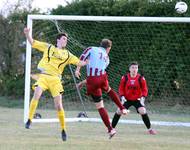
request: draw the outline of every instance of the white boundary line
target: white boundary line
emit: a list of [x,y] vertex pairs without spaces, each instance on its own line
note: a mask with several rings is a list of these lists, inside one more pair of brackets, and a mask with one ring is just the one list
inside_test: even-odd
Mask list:
[[[185,127],[190,127],[190,122],[175,122],[159,121],[151,121],[152,126],[153,125],[164,126],[170,126]],[[101,122],[103,121],[99,118],[66,118],[66,122]],[[33,119],[32,122],[36,123],[40,123],[55,122],[59,122],[59,120],[57,119]],[[118,123],[129,124],[145,124],[141,121],[135,120],[127,120],[122,119],[118,121],[120,122]]]

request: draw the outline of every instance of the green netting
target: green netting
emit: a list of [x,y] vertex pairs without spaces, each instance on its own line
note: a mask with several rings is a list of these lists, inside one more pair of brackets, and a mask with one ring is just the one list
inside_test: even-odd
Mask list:
[[[107,71],[109,77],[110,85],[117,91],[121,76],[125,74],[128,69],[128,64],[132,61],[138,61],[140,65],[140,73],[144,74],[148,84],[149,90],[149,95],[146,101],[146,104],[149,110],[153,112],[173,112],[173,111],[185,113],[188,110],[186,109],[190,104],[190,36],[190,23],[159,23],[127,22],[83,21],[55,21],[39,21],[33,20],[33,37],[36,39],[53,43],[59,29],[61,31],[67,32],[69,36],[69,40],[67,48],[75,55],[79,56],[87,46],[98,46],[102,38],[110,38],[113,42],[113,46],[109,55],[111,61]],[[81,103],[74,84],[72,76],[68,67],[67,67],[63,75],[63,82],[65,91],[63,96],[64,102],[64,107],[69,110],[73,109],[76,110],[83,110]],[[95,110],[95,106],[93,104],[91,99],[85,95],[86,91],[85,88],[80,91],[82,96],[87,110]],[[40,53],[33,50],[32,59],[32,72],[36,72],[36,64],[40,57]],[[53,104],[47,105],[54,102],[50,96],[45,96],[42,98],[44,102],[41,103],[41,107],[53,106]],[[109,110],[115,110],[115,106],[105,94],[104,96],[105,102],[108,104]],[[81,80],[86,78],[85,67],[82,71],[82,75]],[[72,67],[74,72],[75,67]]]

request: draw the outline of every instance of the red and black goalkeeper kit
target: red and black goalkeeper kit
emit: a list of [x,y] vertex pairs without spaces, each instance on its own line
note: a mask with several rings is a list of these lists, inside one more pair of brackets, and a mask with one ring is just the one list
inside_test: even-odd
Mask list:
[[126,75],[122,76],[119,87],[119,93],[120,97],[123,96],[129,101],[137,101],[137,99],[143,97],[147,97],[148,94],[148,90],[146,81],[144,77],[139,74],[137,74],[137,76],[133,78],[133,76],[132,78],[128,72]]

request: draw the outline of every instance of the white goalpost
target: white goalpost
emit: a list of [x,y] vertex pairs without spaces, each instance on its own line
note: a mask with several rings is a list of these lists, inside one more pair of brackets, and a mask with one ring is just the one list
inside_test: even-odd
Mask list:
[[[124,17],[102,16],[85,16],[51,15],[28,15],[27,22],[27,27],[30,28],[30,34],[36,39],[45,41],[49,43],[53,42],[55,35],[60,32],[64,31],[68,33],[69,37],[68,50],[79,57],[84,48],[98,43],[103,37],[110,37],[113,41],[113,51],[118,51],[118,55],[110,54],[111,63],[108,69],[108,75],[110,71],[110,80],[111,86],[117,90],[121,76],[125,73],[127,64],[135,59],[142,64],[146,79],[148,80],[150,95],[148,100],[152,103],[147,104],[148,109],[158,102],[158,99],[161,100],[160,103],[164,109],[167,106],[169,107],[171,103],[169,100],[175,98],[176,105],[172,100],[173,107],[178,104],[178,100],[185,95],[189,91],[189,87],[184,84],[182,85],[181,76],[171,77],[172,84],[169,88],[168,85],[156,85],[165,83],[164,75],[168,75],[175,72],[172,68],[182,69],[180,67],[180,62],[184,66],[188,66],[188,60],[181,60],[179,63],[176,57],[181,57],[180,53],[186,54],[187,49],[182,46],[181,48],[180,43],[176,43],[177,39],[186,34],[181,35],[181,31],[189,33],[190,31],[187,31],[186,24],[189,28],[190,18],[188,17]],[[85,94],[85,90],[78,91],[75,86],[76,82],[77,82],[72,73],[73,67],[69,66],[66,75],[63,72],[64,79],[63,83],[65,91],[67,89],[69,90],[64,93],[64,99],[66,108],[73,110],[72,106],[76,105],[75,110],[81,112],[79,111],[85,112],[91,110],[89,104],[93,104]],[[31,95],[31,81],[30,77],[31,73],[35,72],[37,62],[38,62],[40,55],[38,54],[33,57],[32,48],[27,40],[26,49],[25,83],[24,108],[24,122],[26,122],[28,118]],[[85,118],[78,118],[74,116],[65,119],[68,122],[86,121],[91,122],[101,122],[101,119],[93,117]],[[171,125],[190,127],[190,123],[177,122],[170,122],[152,121],[152,124],[159,125],[173,126]],[[58,122],[58,120],[54,117],[43,118],[39,119],[33,119],[32,122]],[[172,60],[167,62],[167,58],[163,58],[162,47],[166,48],[170,46],[173,52],[165,53]],[[138,124],[142,124],[142,121],[121,119],[120,123]],[[50,106],[49,98],[45,98],[43,107]],[[114,112],[115,108],[112,104],[108,105],[110,111]],[[172,64],[171,70],[166,69],[171,62]],[[85,69],[82,72],[82,78],[85,79]],[[166,98],[168,101],[168,106],[165,102]],[[173,54],[174,51],[180,51],[175,53]],[[171,36],[171,40],[167,38]],[[166,59],[166,63],[162,61]],[[179,67],[175,67],[176,63]],[[105,95],[104,99],[108,99]],[[173,24],[177,25],[174,28]],[[153,75],[156,77],[153,80]],[[174,35],[175,32],[178,35]],[[180,86],[178,88],[178,82]],[[183,83],[186,81],[185,78]],[[183,90],[184,93],[180,92]]]

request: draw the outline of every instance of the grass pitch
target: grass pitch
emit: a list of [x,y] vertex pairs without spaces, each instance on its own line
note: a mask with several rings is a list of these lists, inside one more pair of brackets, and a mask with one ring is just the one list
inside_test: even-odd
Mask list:
[[[81,122],[67,123],[67,127],[68,141],[64,142],[61,139],[60,128],[59,123],[33,123],[31,129],[28,130],[24,128],[23,119],[23,108],[10,108],[0,107],[0,150],[125,150],[123,149],[132,150],[190,150],[190,128],[186,127],[177,127],[155,126],[153,127],[158,131],[158,135],[148,135],[146,129],[144,125],[140,125],[118,124],[117,129],[117,134],[110,140],[109,140],[103,123]],[[157,120],[162,118],[162,115],[159,119],[154,116],[153,120]],[[189,117],[186,119],[183,118],[183,121],[189,121]],[[55,114],[55,111],[49,113]],[[67,111],[66,114],[70,114]],[[170,119],[172,118],[170,115]]]

